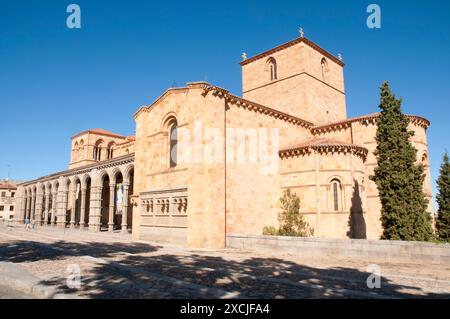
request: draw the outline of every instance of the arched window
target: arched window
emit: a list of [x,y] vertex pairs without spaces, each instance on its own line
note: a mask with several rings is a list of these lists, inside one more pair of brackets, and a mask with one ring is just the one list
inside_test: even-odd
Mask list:
[[322,58],[321,63],[322,80],[325,81],[327,79],[328,69],[328,64],[325,58]]
[[78,159],[83,159],[84,157],[84,140],[81,140],[79,144],[78,151]]
[[331,182],[332,200],[333,206],[332,206],[334,211],[339,211],[341,205],[340,200],[341,202],[341,184],[339,180],[337,179],[333,179]]
[[427,153],[423,153],[421,160],[421,164],[422,164],[424,168],[425,176],[423,184],[423,190],[426,194],[431,193],[431,186],[429,183],[429,177],[430,175],[429,168],[430,170],[428,157]]
[[97,161],[101,161],[102,157],[102,146],[103,142],[104,141],[100,140],[95,143],[93,154],[93,159]]
[[270,80],[272,81],[277,79],[277,64],[275,59],[273,58],[269,58],[267,62],[269,71],[270,73]]
[[113,153],[115,144],[116,143],[112,142],[108,145],[107,153],[107,157],[108,159],[112,159],[114,154]]
[[173,121],[170,126],[170,167],[176,167],[177,165],[177,145],[178,141],[177,130],[177,122]]
[[79,148],[78,142],[76,142],[74,146],[73,153],[73,160],[76,161],[78,160],[78,156]]

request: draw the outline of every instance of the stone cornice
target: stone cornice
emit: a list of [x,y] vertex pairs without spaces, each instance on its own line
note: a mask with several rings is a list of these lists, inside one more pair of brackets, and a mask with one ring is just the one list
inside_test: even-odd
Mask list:
[[86,130],[82,132],[76,134],[71,137],[71,141],[72,140],[85,134],[91,134],[105,136],[115,138],[125,139],[126,137],[122,135],[117,134],[112,132],[106,132],[108,131],[103,132],[94,130],[96,129],[92,129],[90,130]]
[[258,112],[258,113],[267,115],[302,127],[309,128],[313,127],[314,124],[299,118],[277,110],[271,108],[242,98],[229,93],[229,91],[219,87],[207,84],[203,84],[204,95],[208,94],[208,92],[212,92],[213,95],[224,99],[229,103],[250,111]]
[[121,165],[134,162],[134,153],[93,164],[90,164],[86,166],[69,170],[59,172],[49,175],[38,178],[34,180],[29,181],[19,184],[18,186],[26,187],[40,182],[44,182],[56,179],[60,177],[69,177],[77,175],[82,175],[88,173],[94,169],[99,169],[99,170],[107,168]]
[[288,148],[279,151],[279,155],[281,159],[292,157],[301,156],[310,154],[315,151],[321,154],[337,153],[350,154],[361,157],[365,162],[368,152],[369,151],[365,148],[357,145],[347,144],[328,143],[324,143]]
[[144,105],[139,108],[135,113],[134,115],[134,119],[136,119],[139,114],[143,112],[149,112],[152,107],[153,106],[158,103],[160,102],[169,95],[175,92],[188,90],[188,88],[186,87],[181,87],[179,88],[170,88],[168,89],[161,95],[149,105]]
[[[380,115],[380,113],[372,113],[374,114],[365,115],[336,122],[324,125],[312,127],[311,131],[313,135],[316,135],[329,132],[337,131],[349,128],[353,122],[358,122],[362,124],[369,125],[369,124],[376,125],[377,119]],[[411,124],[416,125],[425,129],[429,127],[430,123],[428,120],[422,117],[413,115],[407,115]]]
[[304,37],[299,37],[269,50],[249,58],[239,63],[243,66],[250,63],[260,59],[268,56],[276,52],[280,51],[297,44],[302,42],[306,44],[310,47],[327,57],[339,65],[343,67],[345,65],[342,61],[310,40]]

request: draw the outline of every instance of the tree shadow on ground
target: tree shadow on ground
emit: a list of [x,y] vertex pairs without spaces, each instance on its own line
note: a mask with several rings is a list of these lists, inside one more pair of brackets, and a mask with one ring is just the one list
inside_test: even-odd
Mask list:
[[[245,298],[421,298],[450,298],[450,293],[426,293],[417,287],[395,283],[385,277],[381,278],[381,288],[371,289],[367,287],[367,278],[372,274],[352,268],[336,267],[323,269],[316,268],[277,258],[250,258],[243,260],[231,260],[205,253],[176,254],[159,252],[157,246],[133,243],[128,244],[118,243],[105,244],[95,243],[69,243],[61,241],[49,245],[28,241],[17,241],[6,246],[0,244],[0,260],[18,263],[39,261],[45,259],[54,260],[74,256],[89,256],[102,258],[107,262],[97,263],[86,273],[81,273],[82,281],[81,289],[72,289],[67,286],[67,276],[56,277],[41,282],[42,284],[56,286],[61,293],[75,293],[83,297],[92,298],[222,298],[230,297]],[[145,256],[137,254],[150,252],[154,254]],[[434,288],[434,283],[429,282],[429,286]]]
[[[16,241],[8,244],[0,243],[0,261],[6,261],[15,263],[39,261],[47,259],[54,260],[63,259],[67,257],[84,256],[94,256],[100,258],[112,257],[118,254],[135,254],[155,251],[161,247],[143,243],[123,243],[119,242],[115,243],[90,243],[86,244],[80,243],[62,241],[58,241],[50,245],[32,241]],[[49,248],[51,249],[43,249],[43,247]]]

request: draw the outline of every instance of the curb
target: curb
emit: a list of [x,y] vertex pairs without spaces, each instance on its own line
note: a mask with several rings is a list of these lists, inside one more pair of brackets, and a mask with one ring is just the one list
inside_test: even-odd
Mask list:
[[0,261],[0,282],[5,285],[10,287],[15,290],[34,296],[37,299],[79,299],[79,297],[75,295],[59,293],[58,289],[54,286],[50,286],[41,284],[43,280],[31,274],[30,272],[19,265],[14,263]]

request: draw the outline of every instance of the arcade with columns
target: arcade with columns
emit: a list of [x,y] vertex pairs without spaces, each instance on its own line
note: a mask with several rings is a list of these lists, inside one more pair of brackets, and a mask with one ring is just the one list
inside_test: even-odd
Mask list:
[[[79,145],[79,141],[73,140],[80,139],[87,142],[85,148],[73,147],[72,152],[72,159],[68,170],[23,183],[18,186],[17,207],[16,221],[20,223],[28,222],[39,225],[78,228],[82,229],[87,228],[93,231],[107,230],[111,232],[119,230],[123,233],[128,233],[132,226],[133,207],[130,202],[130,196],[133,192],[134,168],[134,153],[128,154],[133,145],[133,138],[126,138],[101,130],[92,130],[72,138],[74,145]],[[103,143],[106,138],[119,140],[114,145],[119,145],[115,156],[103,160],[97,155],[102,151],[99,145]],[[74,163],[82,160],[92,162],[78,167]],[[120,152],[120,145],[129,147]],[[113,155],[112,151],[108,149],[108,154]],[[122,144],[120,140],[126,140]],[[88,149],[92,145],[91,152]],[[73,156],[75,152],[77,156]]]

